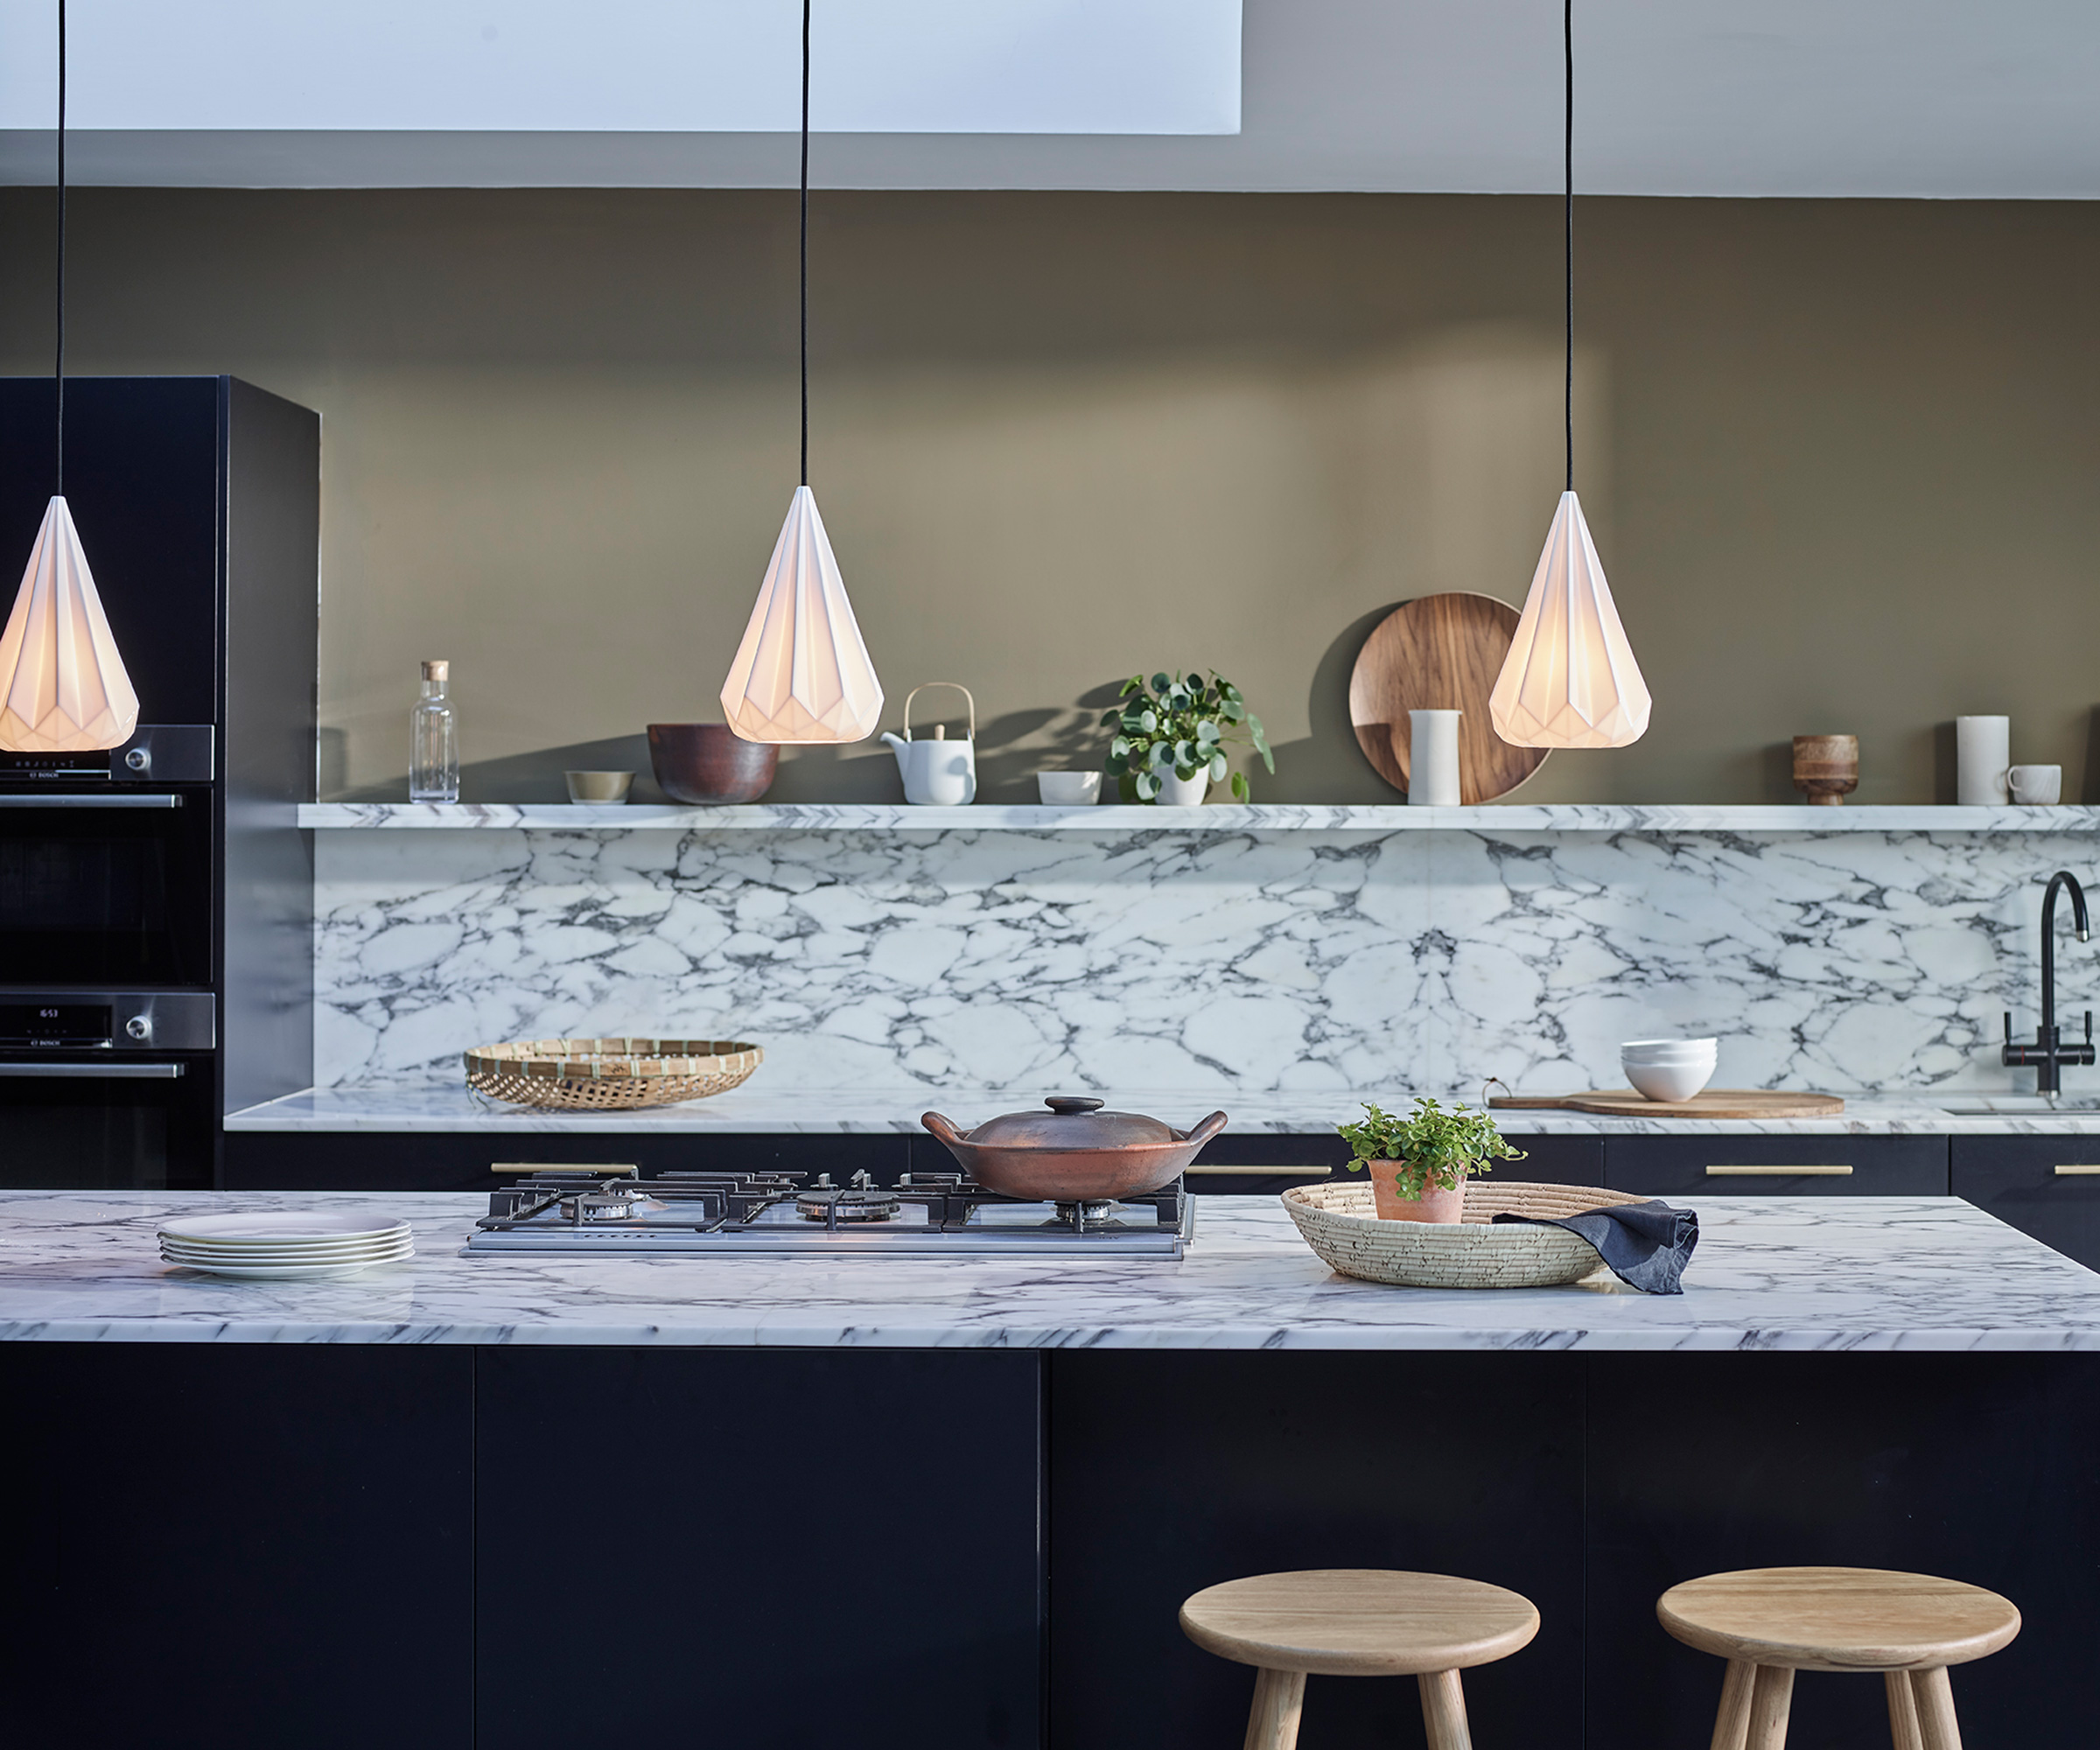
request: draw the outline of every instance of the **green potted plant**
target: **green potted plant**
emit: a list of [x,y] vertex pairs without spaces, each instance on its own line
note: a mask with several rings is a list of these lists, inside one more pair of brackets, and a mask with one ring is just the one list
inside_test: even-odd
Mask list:
[[[1102,726],[1116,731],[1106,764],[1124,800],[1181,807],[1202,802],[1209,785],[1228,778],[1226,745],[1236,741],[1248,741],[1272,774],[1276,766],[1261,721],[1248,710],[1239,690],[1212,670],[1208,682],[1196,673],[1131,677],[1121,689],[1122,704],[1105,713]],[[1251,795],[1244,773],[1230,773],[1230,794],[1242,802]]]
[[1374,1102],[1364,1102],[1365,1118],[1337,1126],[1354,1153],[1349,1170],[1369,1170],[1378,1218],[1455,1224],[1461,1221],[1466,1179],[1491,1170],[1494,1159],[1522,1159],[1525,1153],[1508,1144],[1488,1113],[1458,1106],[1446,1110],[1432,1098],[1418,1097],[1412,1112],[1404,1116],[1386,1112]]

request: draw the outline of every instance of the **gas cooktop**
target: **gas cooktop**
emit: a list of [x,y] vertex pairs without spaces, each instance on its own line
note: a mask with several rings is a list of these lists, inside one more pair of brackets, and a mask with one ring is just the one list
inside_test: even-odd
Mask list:
[[864,1172],[842,1186],[803,1173],[668,1172],[648,1180],[598,1172],[549,1168],[491,1194],[490,1214],[479,1222],[462,1255],[656,1256],[791,1254],[870,1256],[1181,1256],[1194,1232],[1194,1203],[1179,1181],[1160,1191],[1114,1202],[1056,1203],[1021,1201],[993,1193],[959,1173],[906,1174],[893,1187],[878,1187]]

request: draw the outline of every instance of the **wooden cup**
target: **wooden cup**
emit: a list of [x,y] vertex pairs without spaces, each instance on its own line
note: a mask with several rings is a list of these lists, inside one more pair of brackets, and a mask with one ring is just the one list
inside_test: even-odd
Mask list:
[[1793,782],[1806,794],[1812,805],[1838,806],[1845,794],[1856,788],[1858,780],[1858,740],[1853,735],[1813,735],[1793,737]]

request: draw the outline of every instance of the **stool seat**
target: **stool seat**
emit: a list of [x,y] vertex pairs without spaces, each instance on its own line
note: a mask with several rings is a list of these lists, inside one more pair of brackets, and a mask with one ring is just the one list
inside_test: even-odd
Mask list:
[[1657,1615],[1665,1629],[1681,1642],[1719,1657],[1773,1668],[1827,1671],[1878,1671],[1927,1670],[1977,1660],[2006,1647],[2020,1631],[2018,1607],[1996,1592],[1950,1579],[1900,1572],[1835,1567],[1788,1567],[1708,1575],[1672,1587],[1657,1601]]
[[1194,1643],[1221,1657],[1270,1670],[1332,1676],[1415,1676],[1452,1671],[1501,1659],[1529,1644],[1540,1627],[1537,1610],[1520,1594],[1489,1584],[1444,1575],[1385,1570],[1317,1570],[1266,1574],[1225,1582],[1194,1594],[1180,1607],[1180,1623]]

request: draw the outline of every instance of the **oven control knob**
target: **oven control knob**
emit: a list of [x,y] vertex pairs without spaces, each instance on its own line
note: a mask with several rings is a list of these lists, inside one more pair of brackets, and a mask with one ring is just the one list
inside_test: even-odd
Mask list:
[[150,1037],[151,1031],[151,1023],[148,1016],[136,1015],[126,1022],[126,1032],[132,1040],[144,1040]]
[[125,754],[125,764],[132,772],[145,773],[150,766],[150,753],[144,746],[133,747]]

